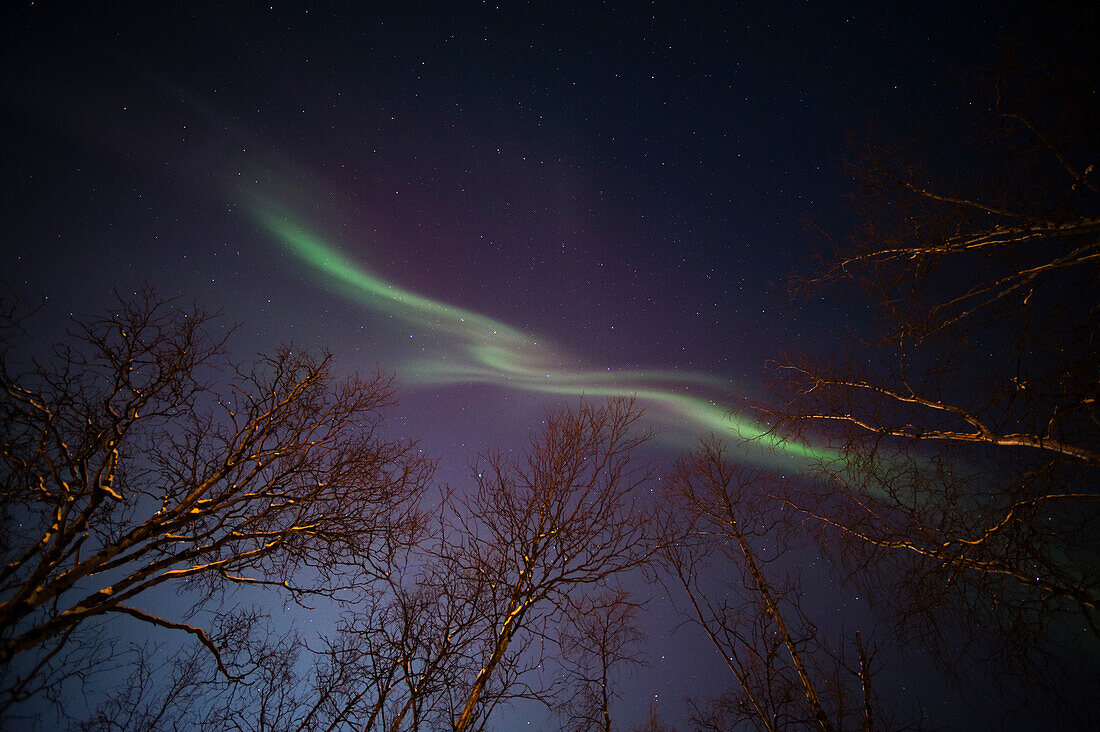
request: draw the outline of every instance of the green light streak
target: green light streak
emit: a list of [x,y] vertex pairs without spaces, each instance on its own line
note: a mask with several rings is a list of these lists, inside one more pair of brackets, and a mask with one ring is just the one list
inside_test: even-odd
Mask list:
[[691,385],[722,389],[726,382],[714,376],[664,371],[605,372],[562,369],[559,364],[572,360],[545,341],[481,314],[433,300],[385,281],[360,267],[346,255],[266,200],[253,197],[249,209],[258,223],[349,300],[401,320],[416,327],[440,333],[456,349],[457,357],[408,361],[401,376],[406,380],[426,384],[490,384],[546,394],[598,397],[632,397],[649,406],[666,428],[723,434],[728,432],[745,446],[742,457],[757,462],[807,468],[814,462],[839,460],[838,452],[776,437],[755,421],[708,400],[682,393]]
[[269,231],[274,234],[294,253],[317,270],[327,275],[345,294],[370,307],[383,310],[422,327],[445,330],[464,339],[475,340],[490,338],[500,345],[501,353],[513,357],[515,348],[530,348],[533,344],[519,331],[474,312],[440,303],[384,281],[359,268],[341,252],[318,237],[286,218],[262,210],[256,213],[260,223]]

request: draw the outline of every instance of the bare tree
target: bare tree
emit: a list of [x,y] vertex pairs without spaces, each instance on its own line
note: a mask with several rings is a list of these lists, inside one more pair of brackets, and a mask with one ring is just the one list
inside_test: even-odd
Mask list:
[[[600,591],[609,579],[646,561],[651,551],[645,514],[635,506],[635,491],[647,475],[632,465],[633,452],[645,437],[630,434],[638,415],[628,400],[597,408],[584,405],[575,413],[552,414],[524,457],[511,461],[496,453],[479,463],[476,491],[467,497],[448,495],[443,499],[450,512],[434,535],[415,547],[390,545],[382,562],[392,570],[387,578],[371,583],[372,596],[341,606],[345,615],[338,633],[312,650],[315,666],[306,679],[295,676],[268,690],[271,695],[275,709],[294,708],[293,714],[280,719],[279,729],[341,729],[349,727],[366,730],[483,729],[498,705],[521,697],[551,703],[567,688],[597,694],[598,725],[609,719],[613,673],[636,659],[630,645],[639,639],[631,624],[635,605],[623,594]],[[576,672],[543,686],[546,667]],[[254,721],[238,716],[233,723],[258,729]],[[553,657],[565,648],[573,664]]]
[[632,433],[640,414],[629,400],[612,400],[600,408],[582,404],[578,411],[552,414],[521,459],[497,453],[486,456],[476,465],[477,490],[455,501],[445,556],[453,575],[478,584],[485,593],[485,645],[474,677],[463,686],[452,727],[458,732],[476,728],[476,722],[521,681],[522,669],[513,663],[524,655],[515,646],[548,637],[548,626],[560,618],[582,589],[598,587],[609,579],[646,561],[651,552],[647,525],[635,495],[647,475],[633,464],[633,452],[646,438]]
[[330,359],[286,348],[245,370],[226,367],[222,338],[213,336],[211,316],[196,308],[183,309],[146,291],[117,305],[107,317],[75,322],[73,331],[42,362],[16,355],[21,322],[14,305],[7,305],[1,334],[0,429],[2,433],[0,531],[0,661],[4,677],[0,708],[6,709],[75,673],[72,651],[111,650],[86,632],[100,619],[113,616],[156,629],[186,633],[209,652],[223,677],[238,676],[226,649],[235,641],[192,622],[198,612],[220,615],[216,599],[165,618],[142,606],[142,597],[164,584],[210,592],[236,586],[276,588],[300,603],[313,596],[334,597],[385,571],[374,552],[381,541],[410,540],[421,527],[415,499],[432,472],[411,442],[384,438],[381,414],[392,398],[392,383],[385,377],[337,379]]
[[374,583],[370,597],[339,605],[343,617],[334,635],[309,642],[289,633],[280,637],[264,631],[261,616],[238,617],[229,627],[211,629],[211,637],[232,639],[221,651],[227,665],[240,670],[241,679],[218,675],[213,657],[199,646],[188,649],[135,647],[128,652],[123,667],[131,670],[127,682],[118,686],[79,727],[86,730],[157,730],[169,724],[199,730],[331,730],[354,729],[388,731],[442,729],[450,725],[453,700],[448,692],[475,671],[476,654],[482,647],[484,611],[474,611],[479,596],[452,585],[432,567],[421,568],[407,577],[398,577],[402,563],[396,561],[393,582]]
[[618,695],[615,687],[623,670],[642,665],[640,647],[643,637],[636,624],[639,606],[626,591],[619,590],[574,602],[569,625],[563,631],[560,640],[561,660],[567,680],[568,696],[562,706],[564,729],[586,732],[593,730],[612,731],[611,703]]
[[461,686],[469,675],[476,672],[485,635],[484,589],[452,575],[425,553],[413,550],[402,564],[424,563],[413,572],[394,571],[389,583],[382,586],[374,603],[348,609],[339,633],[320,653],[308,702],[309,711],[302,715],[301,729],[339,729],[349,726],[359,729],[397,731],[446,728],[451,722],[452,690]]
[[844,359],[790,358],[775,367],[776,384],[783,406],[770,412],[781,433],[827,440],[841,450],[844,458],[819,466],[821,479],[789,503],[821,529],[823,540],[892,611],[899,634],[936,647],[953,662],[977,658],[959,648],[982,646],[994,679],[1012,670],[1053,688],[1064,684],[1052,670],[1061,654],[1051,643],[1080,644],[1057,628],[1069,622],[1100,638],[1100,566],[1096,562],[1100,524],[1100,307],[1100,195],[1095,43],[1071,34],[1043,47],[1039,64],[1011,57],[985,86],[989,112],[977,125],[976,143],[949,149],[952,161],[964,156],[974,176],[939,174],[903,145],[860,145],[852,167],[866,185],[856,199],[862,222],[809,283],[861,291],[878,317],[872,329],[857,335]]
[[655,702],[651,702],[648,708],[646,716],[641,724],[634,727],[635,732],[676,732],[675,728],[667,725],[663,722],[660,715]]
[[775,476],[734,462],[720,440],[704,440],[696,453],[680,461],[665,483],[666,535],[660,554],[674,595],[686,599],[688,616],[709,638],[737,682],[734,692],[696,708],[694,722],[705,729],[727,729],[746,724],[763,730],[873,728],[878,713],[872,697],[870,661],[859,642],[861,663],[853,665],[834,653],[800,606],[801,589],[796,578],[779,574],[792,539],[781,536],[777,529],[790,522],[789,511],[774,498]]
[[219,646],[223,663],[241,671],[241,679],[228,679],[217,672],[217,660],[201,644],[183,648],[173,643],[135,645],[126,655],[124,667],[129,670],[125,683],[115,684],[89,717],[79,721],[75,728],[86,731],[119,730],[150,732],[168,728],[210,731],[230,729],[245,730],[293,729],[296,715],[303,702],[299,680],[294,670],[302,649],[302,642],[292,633],[275,634],[268,627],[268,619],[260,613],[253,611],[223,615],[207,631]]

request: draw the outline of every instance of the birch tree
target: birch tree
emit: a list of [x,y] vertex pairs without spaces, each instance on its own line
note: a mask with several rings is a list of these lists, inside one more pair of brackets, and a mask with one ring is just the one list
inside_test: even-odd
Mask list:
[[859,641],[860,663],[851,663],[834,650],[802,610],[799,578],[783,568],[793,552],[806,550],[806,546],[793,547],[783,530],[791,518],[782,503],[775,500],[777,476],[735,462],[723,442],[713,438],[703,441],[696,452],[680,461],[664,482],[665,536],[660,553],[664,578],[672,597],[717,650],[731,674],[733,691],[696,707],[695,722],[705,729],[728,729],[742,726],[763,730],[812,729],[823,731],[854,728],[873,729],[880,714],[872,694],[870,658]]
[[551,414],[522,457],[493,452],[476,463],[477,486],[470,494],[458,497],[452,514],[451,543],[446,552],[453,574],[479,582],[486,592],[485,641],[476,673],[463,687],[452,724],[456,732],[474,729],[478,720],[522,681],[514,675],[503,685],[500,675],[521,656],[515,646],[525,643],[536,655],[530,665],[538,666],[538,648],[530,643],[548,637],[550,629],[580,595],[647,561],[652,551],[648,524],[638,492],[648,475],[637,466],[634,453],[647,437],[634,432],[640,414],[629,400],[615,399],[598,408],[585,403],[576,411]]
[[[19,350],[24,321],[16,304],[5,303],[0,372],[0,522],[0,666],[3,670],[2,710],[77,675],[82,679],[111,653],[111,632],[125,620],[192,639],[210,654],[223,678],[237,677],[226,649],[235,640],[192,621],[201,612],[218,617],[220,592],[233,587],[269,588],[296,602],[336,597],[386,570],[375,563],[378,542],[412,539],[421,526],[415,499],[432,472],[410,441],[385,437],[381,420],[394,391],[387,376],[338,377],[331,356],[316,357],[288,346],[244,369],[229,363],[213,315],[142,292],[98,318],[74,319],[69,335],[38,361]],[[177,587],[205,600],[177,603],[178,611],[156,613],[143,599],[160,586]]]
[[645,638],[637,626],[637,614],[641,606],[623,589],[584,598],[571,609],[571,620],[564,630],[559,640],[566,691],[561,708],[563,729],[575,732],[611,732],[613,728],[612,702],[618,698],[623,673],[642,665],[641,644]]
[[779,361],[772,370],[779,404],[767,414],[782,434],[828,441],[845,457],[818,467],[821,479],[789,503],[821,531],[822,542],[891,613],[900,636],[934,648],[949,663],[986,657],[989,679],[1021,674],[1033,699],[1037,689],[1067,690],[1065,652],[1100,639],[1100,411],[1100,192],[1095,43],[1071,32],[1040,47],[1039,56],[1013,55],[982,85],[972,139],[898,144],[857,143],[851,169],[863,186],[854,197],[859,223],[802,286],[859,297],[874,317],[833,360],[804,354]]

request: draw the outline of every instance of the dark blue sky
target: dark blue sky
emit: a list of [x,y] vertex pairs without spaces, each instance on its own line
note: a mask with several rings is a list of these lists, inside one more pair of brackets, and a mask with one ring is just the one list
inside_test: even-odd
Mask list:
[[[827,351],[834,333],[862,314],[815,302],[788,303],[783,284],[812,254],[806,219],[842,229],[849,181],[841,166],[848,135],[863,135],[873,121],[888,135],[961,118],[968,105],[955,83],[964,71],[995,62],[994,42],[1026,23],[1007,3],[545,3],[392,4],[358,3],[149,3],[120,6],[21,2],[4,12],[5,236],[0,251],[0,277],[29,300],[48,298],[44,318],[101,311],[113,296],[147,281],[163,293],[224,310],[227,321],[243,323],[233,346],[241,360],[286,340],[333,351],[347,370],[382,367],[402,380],[396,425],[419,437],[441,461],[443,480],[458,482],[478,449],[514,446],[550,407],[576,403],[576,398],[504,383],[445,383],[413,374],[419,363],[450,357],[457,347],[448,333],[422,329],[345,293],[256,221],[257,196],[281,209],[376,277],[450,306],[464,308],[554,344],[549,361],[563,373],[611,370],[636,385],[635,373],[663,371],[722,382],[697,391],[672,377],[664,388],[739,410],[758,400],[764,362],[794,345]],[[695,690],[677,682],[705,646],[655,636],[654,669],[640,677],[634,703],[656,691],[677,698]],[[672,414],[686,433],[705,431],[685,410]],[[675,651],[675,665],[655,662]]]
[[63,309],[95,310],[111,292],[146,279],[163,292],[222,308],[254,338],[238,347],[255,352],[287,339],[336,351],[348,367],[402,371],[406,355],[391,357],[394,333],[378,330],[377,316],[330,293],[248,216],[248,189],[274,199],[381,278],[448,304],[465,307],[554,342],[586,369],[673,369],[731,380],[730,400],[754,393],[765,361],[797,341],[828,348],[828,332],[853,316],[827,306],[789,305],[782,284],[809,256],[806,219],[830,226],[842,223],[841,193],[851,187],[840,166],[847,135],[876,124],[894,133],[929,113],[953,115],[962,101],[941,91],[955,71],[990,59],[989,45],[1017,19],[1002,6],[931,4],[896,9],[869,3],[815,3],[583,6],[473,4],[449,10],[351,3],[142,6],[65,10],[49,2],[19,9],[5,32],[11,76],[5,96],[9,146],[8,234],[2,261],[7,280],[33,297],[48,296]]

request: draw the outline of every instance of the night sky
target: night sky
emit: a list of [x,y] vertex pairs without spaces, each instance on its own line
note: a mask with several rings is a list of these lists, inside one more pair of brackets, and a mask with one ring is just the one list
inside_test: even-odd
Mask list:
[[[815,242],[806,221],[842,231],[846,218],[842,195],[855,187],[841,165],[847,138],[875,127],[893,134],[967,113],[953,83],[962,73],[995,62],[995,42],[1027,22],[1006,3],[645,3],[459,4],[283,3],[63,4],[19,1],[4,9],[4,236],[0,251],[0,280],[31,302],[46,301],[41,318],[60,327],[71,313],[93,315],[146,281],[160,293],[224,311],[224,324],[239,323],[231,354],[242,361],[285,342],[334,352],[342,369],[393,372],[401,385],[390,428],[415,437],[440,461],[440,481],[468,485],[467,465],[482,449],[519,447],[549,409],[577,404],[579,398],[636,393],[657,436],[654,461],[669,461],[701,435],[734,427],[753,435],[747,409],[768,399],[761,386],[766,361],[792,348],[828,354],[838,332],[867,315],[822,301],[788,301],[784,282],[807,265]],[[676,616],[657,598],[647,614],[649,667],[631,680],[623,709],[638,719],[653,698],[668,721],[678,722],[684,695],[715,693],[725,685],[709,648],[687,630],[670,633]],[[824,582],[814,605],[843,619],[850,600]],[[931,718],[950,724],[954,707],[934,690],[925,693]],[[784,468],[798,454],[745,457]],[[527,720],[520,709],[500,717],[500,730]],[[906,702],[911,689],[901,681],[893,691]]]

